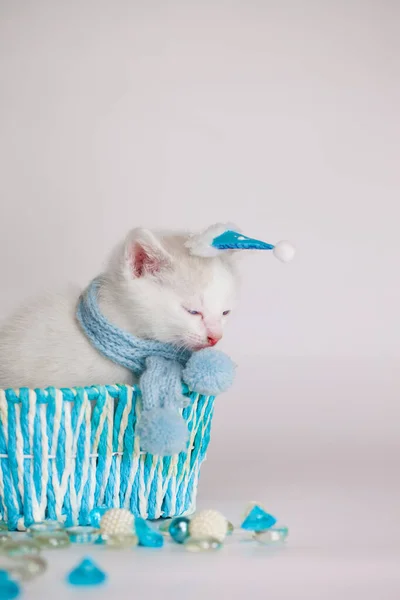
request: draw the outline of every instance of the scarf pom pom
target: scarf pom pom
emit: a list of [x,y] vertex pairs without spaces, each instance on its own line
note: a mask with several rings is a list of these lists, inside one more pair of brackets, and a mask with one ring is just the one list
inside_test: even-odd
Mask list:
[[173,455],[185,450],[188,439],[188,429],[186,424],[182,417],[177,411],[166,408],[155,408],[143,411],[137,426],[136,432],[140,439],[140,447],[144,452],[156,455],[165,456]]
[[235,371],[235,364],[227,355],[220,351],[210,348],[205,348],[194,353],[188,361],[183,371],[183,379],[190,389],[199,393],[207,395],[216,395],[227,390],[233,383]]

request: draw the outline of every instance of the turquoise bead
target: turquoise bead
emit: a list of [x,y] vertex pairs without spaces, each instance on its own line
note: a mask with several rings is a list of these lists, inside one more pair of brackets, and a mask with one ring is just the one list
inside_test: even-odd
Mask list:
[[180,544],[184,543],[189,536],[189,526],[190,520],[186,517],[178,517],[173,519],[169,527],[169,532],[171,536],[174,541]]
[[253,531],[263,531],[268,529],[272,527],[277,521],[277,519],[265,511],[259,506],[255,505],[250,511],[246,517],[241,525],[241,528],[246,530]]
[[0,569],[0,598],[3,600],[11,600],[18,597],[20,595],[21,591],[19,586],[16,582],[9,578],[8,572]]
[[91,558],[85,558],[80,564],[67,575],[67,581],[71,584],[77,586],[93,586],[101,584],[106,580],[106,574],[93,562]]
[[139,540],[139,545],[142,546],[157,548],[162,547],[164,543],[164,539],[161,533],[152,529],[144,519],[140,518],[135,518],[135,526],[136,534]]
[[89,516],[89,522],[91,526],[97,529],[100,528],[100,523],[103,516],[109,509],[109,507],[96,507],[90,511]]

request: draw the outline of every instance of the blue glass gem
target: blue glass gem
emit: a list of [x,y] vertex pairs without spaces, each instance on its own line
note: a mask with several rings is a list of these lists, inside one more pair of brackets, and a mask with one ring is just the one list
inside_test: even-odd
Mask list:
[[265,242],[245,236],[241,233],[230,230],[225,231],[225,232],[213,239],[211,246],[215,248],[223,250],[226,249],[242,249],[265,250],[273,250],[275,246]]
[[189,536],[189,526],[190,520],[186,517],[178,517],[173,519],[169,527],[169,532],[171,536],[174,541],[180,544],[184,543]]
[[80,564],[67,575],[67,580],[70,584],[78,586],[93,586],[101,584],[105,581],[107,577],[105,573],[93,562],[91,558],[85,558]]
[[246,530],[253,531],[263,531],[268,529],[272,527],[277,521],[277,519],[265,511],[257,505],[255,505],[248,514],[241,525],[241,528]]
[[109,510],[109,507],[95,507],[90,511],[89,516],[89,522],[91,526],[97,529],[101,528],[100,527],[100,523],[101,519],[105,513]]
[[19,586],[16,582],[9,578],[9,574],[4,570],[0,570],[0,598],[3,600],[11,600],[18,597],[20,595],[21,591]]
[[144,519],[140,518],[135,518],[135,526],[136,534],[139,540],[139,545],[142,546],[149,547],[158,548],[162,547],[164,543],[164,539],[161,533],[152,529]]

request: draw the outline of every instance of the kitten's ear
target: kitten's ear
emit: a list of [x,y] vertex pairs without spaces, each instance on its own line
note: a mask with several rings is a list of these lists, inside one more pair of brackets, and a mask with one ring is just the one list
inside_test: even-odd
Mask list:
[[131,276],[135,278],[141,277],[147,274],[155,275],[172,266],[172,257],[165,249],[162,244],[152,232],[143,228],[136,228],[129,233],[125,244],[124,255],[125,261],[130,271]]

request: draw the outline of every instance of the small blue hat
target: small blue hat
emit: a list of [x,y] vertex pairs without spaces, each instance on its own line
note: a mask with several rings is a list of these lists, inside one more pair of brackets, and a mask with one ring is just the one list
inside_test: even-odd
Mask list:
[[211,257],[216,256],[221,252],[227,251],[250,250],[272,250],[276,258],[284,262],[288,262],[294,257],[295,249],[291,243],[286,241],[281,241],[274,245],[244,235],[233,225],[215,224],[201,233],[192,235],[186,243],[186,246],[192,255],[204,257]]

